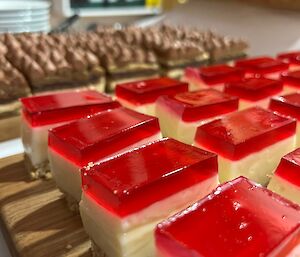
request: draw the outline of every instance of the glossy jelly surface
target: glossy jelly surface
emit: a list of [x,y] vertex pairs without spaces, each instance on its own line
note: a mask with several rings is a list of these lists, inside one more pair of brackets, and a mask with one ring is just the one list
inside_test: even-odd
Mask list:
[[212,193],[187,209],[177,214],[165,221],[159,224],[155,232],[156,246],[161,257],[234,257],[283,257],[293,249],[300,241],[299,225],[300,219],[300,207],[292,203],[264,188],[257,185],[243,177],[239,178],[221,185]]
[[189,92],[178,94],[174,96],[163,96],[158,99],[158,106],[160,104],[166,108],[171,112],[174,112],[181,117],[182,120],[186,122],[193,122],[213,117],[234,111],[238,110],[239,99],[236,97],[228,95],[216,90],[212,89],[205,89],[203,90]]
[[292,152],[284,156],[281,160],[275,172],[276,175],[281,177],[285,179],[291,183],[300,187],[300,147]]
[[270,57],[259,57],[257,58],[253,58],[238,60],[235,62],[236,67],[244,68],[245,69],[247,73],[260,74],[262,75],[265,74],[276,72],[284,71],[288,69],[289,65],[286,63],[280,60],[275,59]]
[[217,156],[214,154],[172,139],[165,138],[135,149],[131,151],[115,157],[107,161],[99,163],[92,167],[87,167],[82,170],[82,181],[84,190],[103,207],[115,213],[119,216],[125,216],[138,211],[160,200],[200,182],[217,175]]
[[271,99],[269,107],[272,110],[284,115],[290,116],[297,119],[298,120],[300,120],[300,93],[292,93],[292,94],[281,96],[275,97]]
[[225,115],[219,119],[210,122],[197,128],[195,139],[196,143],[211,151],[215,152],[225,158],[232,160],[238,160],[252,153],[254,153],[291,136],[295,135],[296,129],[296,121],[287,117],[280,116],[270,111],[258,107],[254,107],[245,110],[232,113]]
[[23,114],[32,126],[39,126],[56,123],[78,119],[87,116],[87,115],[103,111],[120,107],[120,104],[108,96],[91,90],[87,90],[85,91],[72,91],[60,93],[35,96],[23,98],[21,100],[23,108]]
[[239,81],[244,75],[244,70],[240,68],[233,67],[226,65],[213,65],[215,66],[201,67],[199,70],[199,74],[201,78],[206,84],[210,85],[229,82],[234,81]]
[[289,86],[297,88],[297,89],[300,88],[300,70],[295,70],[297,71],[286,72],[281,75],[281,79],[283,82],[285,86]]
[[157,118],[141,114],[125,108],[119,108],[113,110],[94,115],[89,118],[85,118],[53,129],[49,131],[49,147],[59,153],[66,158],[81,166],[86,164],[89,162],[99,160],[135,143],[155,135],[160,132]]
[[242,81],[238,82],[235,82],[226,84],[224,91],[226,93],[239,97],[240,99],[244,99],[250,101],[258,101],[280,93],[282,91],[283,87],[283,83],[280,81],[264,78],[247,78]]
[[300,64],[300,51],[295,51],[297,52],[292,52],[280,53],[277,57],[282,60],[288,63],[293,64]]
[[117,85],[116,90],[116,94],[117,98],[123,99],[130,102],[138,105],[155,102],[158,97],[162,95],[175,95],[175,94],[188,91],[188,84],[180,81],[165,77],[160,78],[138,81],[122,84]]

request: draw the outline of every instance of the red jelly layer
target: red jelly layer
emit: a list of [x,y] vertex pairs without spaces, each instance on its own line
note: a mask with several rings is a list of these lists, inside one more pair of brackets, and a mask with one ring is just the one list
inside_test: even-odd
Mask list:
[[175,94],[188,91],[188,84],[180,81],[165,77],[162,78],[152,79],[132,82],[128,83],[122,84],[117,85],[116,90],[116,94],[117,98],[123,99],[130,102],[138,105],[155,102],[158,97],[162,95],[175,95]]
[[281,177],[285,179],[291,183],[300,187],[300,148],[299,148],[294,151],[286,155],[282,158],[280,163],[275,172],[276,175]]
[[25,117],[32,126],[40,126],[45,125],[78,119],[86,116],[92,114],[103,111],[120,107],[120,104],[108,96],[91,90],[85,91],[73,91],[61,93],[28,97],[20,99],[23,106],[23,113]]
[[137,142],[145,139],[159,133],[159,127],[157,118],[141,114],[125,108],[119,108],[113,110],[94,115],[89,118],[82,119],[53,129],[49,131],[49,146],[66,158],[72,161],[77,165],[82,166],[90,162],[99,160],[125,148]]
[[201,126],[197,130],[195,140],[200,145],[211,151],[215,152],[228,159],[233,160],[239,160],[248,155],[259,151],[267,147],[291,136],[295,135],[296,131],[296,121],[276,114],[270,111],[258,107],[254,107],[245,110],[228,114],[219,119],[213,121]]
[[163,96],[158,99],[158,104],[160,104],[169,110],[169,111],[174,112],[181,117],[182,120],[186,122],[193,122],[217,116],[237,110],[238,108],[239,101],[237,97],[234,97],[213,89],[206,89],[197,91],[178,94],[174,96]]
[[300,241],[299,225],[300,217],[300,207],[262,187],[258,186],[244,177],[239,178],[221,185],[216,190],[206,197],[180,213],[159,224],[155,232],[156,245],[161,256],[170,257],[186,257],[190,256],[197,257],[269,257],[284,257],[286,253],[290,252]]
[[247,73],[260,74],[262,75],[270,73],[284,71],[288,69],[289,65],[283,61],[268,57],[257,57],[259,58],[255,58],[238,60],[235,62],[236,67],[244,68],[245,69]]
[[271,110],[279,112],[281,114],[285,115],[290,116],[297,119],[298,120],[300,120],[300,93],[294,93],[287,95],[283,96],[275,97],[271,99],[269,107]]
[[245,73],[243,69],[229,66],[227,65],[213,65],[215,66],[201,67],[199,70],[199,75],[204,82],[209,85],[212,85],[221,83],[225,83],[234,81],[238,81],[243,77]]
[[224,92],[234,96],[240,97],[238,98],[243,99],[250,101],[258,101],[272,96],[281,92],[283,88],[283,83],[280,81],[273,80],[265,78],[249,78],[239,82],[228,83],[225,87]]
[[299,66],[300,62],[300,51],[295,51],[297,52],[288,52],[279,54],[277,57],[283,61],[291,64],[298,64]]
[[285,86],[289,86],[297,88],[297,89],[300,88],[300,70],[295,71],[283,73],[281,76],[281,79],[283,82]]
[[217,175],[217,156],[214,154],[172,139],[163,139],[146,145],[106,161],[97,164],[91,168],[85,168],[82,172],[82,181],[84,190],[103,207],[115,213],[120,216],[125,216],[138,211],[158,201],[192,186],[209,178]]

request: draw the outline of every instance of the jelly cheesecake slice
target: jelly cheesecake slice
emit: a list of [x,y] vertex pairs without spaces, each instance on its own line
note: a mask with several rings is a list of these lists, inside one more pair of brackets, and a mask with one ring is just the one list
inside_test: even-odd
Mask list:
[[283,83],[284,87],[284,91],[287,92],[291,92],[300,91],[300,70],[298,70],[294,71],[286,72],[281,75],[281,79]]
[[268,190],[269,189],[294,202],[300,205],[300,147],[292,152],[284,156],[281,160],[268,186]]
[[239,101],[237,97],[234,97],[213,89],[204,89],[198,91],[182,93],[174,96],[162,96],[157,100],[156,107],[156,115],[159,119],[160,127],[164,136],[171,137],[188,144],[192,144],[195,136],[196,128],[221,115],[238,110]]
[[269,103],[271,96],[277,95],[281,93],[283,89],[283,85],[281,81],[264,78],[248,78],[243,80],[239,82],[234,82],[226,84],[224,92],[231,95],[239,97],[239,109],[245,109],[254,106],[259,106],[264,108],[268,108]]
[[300,51],[295,51],[293,52],[287,52],[281,53],[277,55],[277,58],[289,64],[289,70],[292,71],[296,70],[300,70]]
[[182,211],[159,224],[155,232],[156,252],[158,257],[242,257],[295,257],[300,256],[300,207],[243,177],[241,177],[220,186],[213,192],[188,208]]
[[84,227],[93,242],[93,249],[96,256],[119,257],[145,257],[154,256],[154,229],[157,223],[195,202],[199,198],[203,197],[216,187],[218,182],[217,171],[217,156],[212,153],[184,144],[172,139],[165,138],[132,150],[103,162],[85,167],[82,171],[83,194],[80,204],[80,211]]
[[116,96],[119,102],[124,106],[133,110],[150,115],[155,115],[155,102],[158,97],[162,95],[175,95],[175,94],[188,91],[188,84],[180,81],[165,77],[161,78],[153,79],[131,82],[129,83],[121,84],[117,85],[116,90]]
[[225,115],[219,119],[212,121],[197,128],[195,139],[195,146],[209,150],[218,154],[219,162],[219,177],[221,182],[227,181],[242,175],[264,185],[269,182],[270,176],[277,166],[282,156],[295,148],[296,138],[296,121],[292,119],[278,115],[270,111],[258,107],[254,107],[241,111],[232,113]]
[[48,164],[47,148],[48,134],[49,129],[86,116],[99,112],[120,107],[120,104],[108,96],[91,90],[85,91],[70,91],[62,93],[51,94],[29,97],[21,99],[22,107],[21,124],[22,122],[22,141],[24,146],[26,167],[32,178],[45,177],[49,177],[50,176]]
[[275,97],[270,100],[269,109],[270,109],[279,113],[283,115],[292,117],[297,120],[297,146],[300,147],[300,93],[294,93],[286,95]]
[[54,178],[59,189],[66,194],[69,205],[71,209],[76,208],[81,196],[81,181],[79,169],[86,165],[93,162],[102,160],[123,152],[127,150],[161,138],[161,135],[157,118],[141,114],[125,108],[119,108],[113,110],[94,115],[53,129],[49,131],[49,157],[51,170]]
[[216,65],[212,66],[198,68],[194,68],[190,67],[185,69],[183,80],[189,83],[189,87],[191,91],[207,88],[213,88],[219,90],[223,92],[224,84],[229,82],[241,80],[244,76],[244,70],[240,68],[232,67],[228,65]]
[[235,66],[238,67],[245,69],[246,73],[246,77],[256,77],[261,76],[272,79],[279,79],[281,73],[287,71],[289,67],[289,64],[284,62],[280,60],[269,57],[255,57],[257,58],[253,58],[238,60],[236,61]]

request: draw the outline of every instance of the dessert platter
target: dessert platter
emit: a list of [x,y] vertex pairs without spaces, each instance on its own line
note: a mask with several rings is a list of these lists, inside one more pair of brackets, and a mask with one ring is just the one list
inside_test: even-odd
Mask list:
[[[73,47],[75,71],[63,91],[56,82],[58,72],[48,77],[44,72],[38,80],[25,78],[30,93],[18,94],[21,117],[21,135],[25,154],[8,157],[0,161],[0,208],[1,222],[13,256],[29,257],[130,257],[300,257],[300,177],[299,118],[300,95],[297,90],[296,61],[300,53],[285,53],[275,57],[245,58],[241,51],[245,45],[240,42],[231,52],[226,45],[216,48],[221,37],[217,36],[205,53],[199,47],[200,36],[207,39],[213,37],[213,33],[192,33],[186,29],[163,26],[148,29],[128,28],[117,31],[111,28],[99,28],[89,34],[63,35],[43,36],[46,42],[60,42]],[[108,90],[116,93],[110,96],[85,83],[81,84],[75,79],[102,69]],[[157,77],[144,75],[155,66],[130,63],[128,56],[137,61],[141,49],[156,59]],[[3,41],[12,48],[23,49],[30,35],[16,36],[5,35]],[[32,64],[41,60],[31,56],[29,67],[25,65],[24,58],[17,70],[48,67]],[[95,59],[105,61],[79,69],[80,60]],[[128,44],[124,59],[118,47],[124,42]],[[109,48],[113,39],[116,48]],[[111,54],[106,56],[102,46]],[[176,41],[175,45],[169,45],[172,39]]]
[[16,100],[20,97],[55,91],[70,90],[94,89],[100,92],[113,92],[117,84],[133,81],[164,76],[179,78],[187,67],[193,66],[198,67],[204,65],[229,61],[246,56],[248,45],[244,40],[221,35],[208,31],[203,31],[196,28],[177,27],[165,25],[146,28],[128,27],[121,29],[115,29],[111,27],[99,27],[94,31],[51,34],[42,33],[4,34],[0,35],[0,118],[0,131],[6,133],[1,133],[0,140],[10,139],[20,136],[18,128],[20,104]]

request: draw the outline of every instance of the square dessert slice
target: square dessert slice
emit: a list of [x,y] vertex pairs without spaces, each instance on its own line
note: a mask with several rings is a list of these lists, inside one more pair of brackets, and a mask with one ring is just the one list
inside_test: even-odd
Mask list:
[[260,57],[245,59],[239,60],[235,62],[235,66],[237,67],[244,68],[246,71],[246,77],[254,77],[261,76],[272,79],[279,79],[281,73],[288,70],[289,66],[289,64],[284,62],[280,60],[269,57]]
[[244,73],[243,69],[238,68],[225,65],[216,65],[212,66],[198,68],[194,68],[190,67],[185,69],[185,73],[183,79],[185,81],[189,83],[190,90],[197,90],[205,88],[213,88],[218,90],[223,91],[224,85],[226,83],[240,80],[244,77]]
[[71,208],[76,208],[81,196],[81,181],[79,169],[92,162],[99,161],[130,149],[161,138],[161,134],[159,128],[158,119],[154,117],[141,114],[137,112],[124,108],[120,108],[94,115],[53,129],[49,131],[49,157],[51,170],[57,185],[59,189],[67,195]]
[[155,102],[159,96],[164,95],[175,95],[175,94],[188,91],[188,84],[183,82],[178,81],[167,77],[163,77],[161,78],[137,81],[117,85],[116,90],[116,95],[117,99],[122,105],[126,107],[142,113],[155,116]]
[[277,55],[277,58],[289,64],[289,70],[291,71],[295,70],[299,70],[300,68],[300,51],[296,51],[292,52],[289,52],[281,53]]
[[268,186],[268,190],[269,189],[296,203],[300,205],[300,147],[292,152],[284,156],[281,160]]
[[228,95],[213,89],[204,89],[198,91],[181,93],[174,96],[162,96],[157,100],[156,107],[156,115],[159,119],[161,129],[164,136],[171,137],[188,144],[192,144],[194,139],[196,130],[198,126],[202,125],[223,114],[238,110],[239,101],[237,97]]
[[300,93],[293,93],[287,95],[275,97],[270,100],[269,109],[270,109],[279,113],[283,115],[292,117],[297,120],[297,134],[296,132],[297,138],[297,146],[300,147]]
[[207,194],[217,186],[217,156],[213,154],[179,142],[175,140],[166,138],[132,150],[103,162],[88,166],[82,170],[83,191],[80,206],[81,217],[86,231],[94,243],[95,256],[101,252],[108,257],[143,257],[154,256],[154,229],[157,223],[181,210]]
[[247,78],[239,82],[234,82],[226,84],[225,87],[224,92],[231,95],[239,97],[239,109],[245,109],[254,106],[259,106],[264,108],[268,108],[270,97],[277,95],[281,93],[283,89],[283,85],[281,81],[269,79],[261,77],[262,78]]
[[296,70],[296,71],[285,72],[281,75],[281,79],[283,83],[285,93],[286,92],[292,92],[299,91],[300,89],[300,70]]
[[228,114],[218,119],[198,127],[195,138],[195,145],[213,152],[217,153],[219,158],[219,175],[221,183],[227,181],[242,175],[264,185],[269,182],[270,176],[279,163],[282,156],[295,148],[296,138],[296,121],[287,117],[280,116],[270,111],[258,107],[254,107],[244,110]]
[[243,177],[240,177],[236,179],[220,186],[206,197],[184,210],[164,221],[158,225],[155,232],[155,236],[157,256],[162,257],[242,257],[293,257],[300,256],[300,207]]
[[47,177],[50,175],[48,165],[47,146],[49,129],[80,118],[85,117],[94,113],[100,112],[115,108],[120,107],[119,103],[112,100],[109,96],[90,90],[85,91],[72,91],[61,93],[36,96],[24,98],[20,100],[22,104],[22,141],[24,146],[25,156],[25,161],[32,178]]

